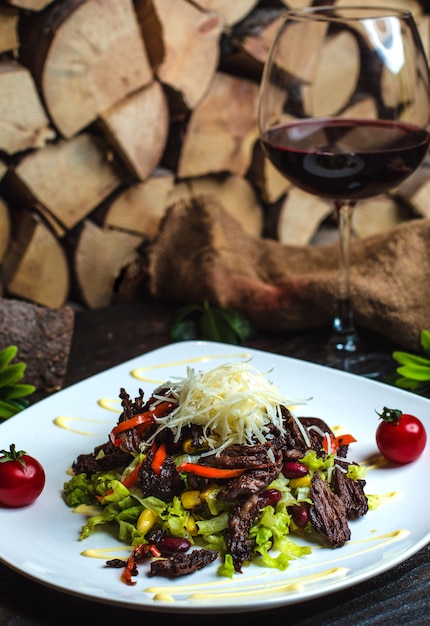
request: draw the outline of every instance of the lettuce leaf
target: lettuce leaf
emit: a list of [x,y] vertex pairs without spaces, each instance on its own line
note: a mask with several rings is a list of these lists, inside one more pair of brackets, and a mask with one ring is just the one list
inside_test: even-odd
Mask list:
[[281,500],[275,507],[269,505],[263,508],[257,520],[253,525],[250,532],[250,536],[255,542],[255,547],[254,551],[260,555],[260,559],[262,564],[267,567],[276,568],[282,571],[288,567],[290,561],[311,553],[311,549],[307,546],[303,547],[298,545],[288,537],[291,517],[287,510],[287,501]]
[[218,570],[218,574],[221,576],[230,577],[228,578],[233,578],[235,571],[233,563],[233,560],[231,555],[227,553],[224,558],[224,563],[219,566]]
[[322,473],[322,470],[331,468],[334,464],[334,455],[328,455],[324,458],[318,457],[316,450],[309,450],[301,460],[300,458],[300,462],[304,464],[308,467],[310,474],[313,475],[315,471]]
[[350,464],[348,467],[347,473],[347,477],[352,479],[356,481],[363,479],[364,479],[367,473],[367,468],[364,466],[360,465]]
[[114,473],[96,474],[88,478],[85,473],[81,473],[72,477],[69,481],[65,482],[63,486],[63,498],[68,506],[74,508],[81,504],[100,504],[95,496],[101,496],[111,488],[111,482],[118,478]]

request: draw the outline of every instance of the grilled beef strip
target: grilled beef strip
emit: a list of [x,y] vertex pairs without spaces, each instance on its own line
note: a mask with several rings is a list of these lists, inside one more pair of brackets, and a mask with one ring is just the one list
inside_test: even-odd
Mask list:
[[253,544],[249,536],[251,527],[260,510],[268,504],[263,492],[267,487],[280,473],[283,463],[283,457],[281,449],[274,451],[275,461],[262,468],[248,470],[242,475],[228,481],[224,488],[218,493],[218,499],[231,502],[239,501],[230,513],[227,537],[227,551],[231,554],[235,570],[241,572],[243,563],[251,559]]
[[234,502],[240,499],[247,498],[253,494],[257,494],[264,490],[271,482],[277,478],[282,469],[283,461],[282,451],[274,451],[275,461],[262,468],[248,470],[240,476],[229,480],[223,489],[220,490],[217,496],[218,499],[223,501]]
[[119,418],[118,423],[122,423],[121,422],[131,418],[136,415],[145,411],[148,404],[149,403],[144,401],[144,394],[143,390],[139,387],[139,396],[132,401],[130,396],[124,388],[120,388],[119,398],[121,399],[121,403],[123,410]]
[[255,493],[245,500],[238,503],[230,514],[227,541],[227,552],[231,554],[235,571],[241,573],[243,563],[250,560],[253,546],[252,541],[249,536],[250,529],[261,507],[262,502],[266,502],[259,498],[259,495]]
[[152,469],[152,463],[154,456],[153,450],[149,450],[139,470],[137,485],[142,489],[143,497],[154,496],[165,502],[170,502],[175,495],[179,495],[184,489],[185,485],[176,468],[175,463],[170,455],[166,457],[158,474]]
[[324,536],[331,547],[335,548],[340,547],[346,543],[350,538],[350,530],[348,524],[347,512],[344,504],[338,495],[332,492],[328,484],[315,472],[312,478],[312,483],[310,491],[310,498],[313,504],[309,508],[309,518],[312,525],[316,532]]
[[281,411],[283,419],[283,425],[284,429],[283,438],[283,448],[285,453],[289,455],[289,452],[300,451],[300,456],[303,456],[308,448],[308,446],[298,425],[297,424],[296,420],[291,413],[285,406],[281,406]]
[[332,475],[332,484],[334,493],[338,495],[345,506],[348,519],[352,519],[363,516],[368,512],[368,501],[364,492],[365,480],[359,480],[357,481],[347,476],[342,470],[335,466]]
[[200,462],[211,467],[224,468],[232,468],[251,469],[264,467],[272,463],[269,454],[269,445],[265,444],[247,445],[233,444],[216,454],[212,454],[201,458]]
[[202,549],[198,549],[187,553],[178,553],[170,557],[156,560],[151,563],[150,568],[150,576],[163,576],[169,578],[174,578],[192,573],[205,567],[214,561],[218,558],[218,552],[214,550]]
[[300,423],[304,426],[309,442],[309,446],[296,420],[291,413],[286,407],[281,406],[281,410],[283,417],[283,424],[284,428],[283,439],[283,445],[284,455],[286,460],[297,460],[303,457],[310,448],[316,451],[318,455],[325,454],[321,447],[323,439],[318,432],[309,427],[315,425],[324,432],[333,433],[324,421],[318,418],[306,417],[299,418]]
[[[92,453],[79,455],[73,463],[72,468],[76,475],[84,473],[89,477],[98,472],[104,472],[116,469],[128,464],[132,461],[133,457],[130,453],[124,451],[116,447],[109,441],[104,444],[97,446]],[[100,455],[101,451],[104,453]]]

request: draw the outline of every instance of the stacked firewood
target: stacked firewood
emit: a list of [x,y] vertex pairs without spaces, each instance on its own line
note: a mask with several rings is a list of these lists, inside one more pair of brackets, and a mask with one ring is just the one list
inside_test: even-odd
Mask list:
[[[134,263],[145,246],[155,239],[167,207],[180,199],[199,194],[214,194],[251,235],[273,237],[285,243],[315,244],[331,216],[330,204],[290,186],[264,158],[258,140],[257,113],[258,90],[263,64],[283,10],[318,3],[307,0],[7,0],[0,6],[0,295],[56,309],[71,301],[92,309],[111,304],[124,271]],[[425,163],[411,180],[395,193],[363,204],[355,216],[355,235],[364,236],[418,216],[430,216],[428,167]],[[429,18],[419,0],[391,0],[390,4],[413,11],[425,45],[429,44]],[[337,57],[333,50],[333,66],[345,75],[346,91],[352,62]],[[340,91],[326,96],[342,100],[348,95]],[[356,4],[350,0],[335,0],[338,5]]]

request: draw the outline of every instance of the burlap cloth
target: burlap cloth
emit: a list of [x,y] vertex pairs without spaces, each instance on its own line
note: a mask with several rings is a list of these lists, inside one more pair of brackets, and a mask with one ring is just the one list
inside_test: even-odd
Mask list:
[[[311,246],[282,245],[277,241],[249,236],[234,218],[227,213],[212,195],[181,202],[170,207],[163,221],[159,235],[149,251],[149,290],[158,299],[172,299],[180,303],[201,303],[206,299],[212,304],[236,309],[248,317],[258,328],[276,331],[311,328],[330,324],[334,314],[338,276],[338,244]],[[352,242],[352,299],[357,323],[392,339],[406,350],[420,351],[420,330],[430,328],[430,219],[415,219],[383,233]]]

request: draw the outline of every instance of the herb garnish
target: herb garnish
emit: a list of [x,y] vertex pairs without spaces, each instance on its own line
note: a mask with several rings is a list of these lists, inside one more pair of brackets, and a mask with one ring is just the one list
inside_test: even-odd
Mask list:
[[256,333],[256,329],[250,321],[246,319],[243,315],[234,309],[221,307],[211,307],[206,300],[203,305],[186,305],[177,310],[171,328],[171,336],[174,341],[201,339],[228,343],[238,345],[249,338]]

